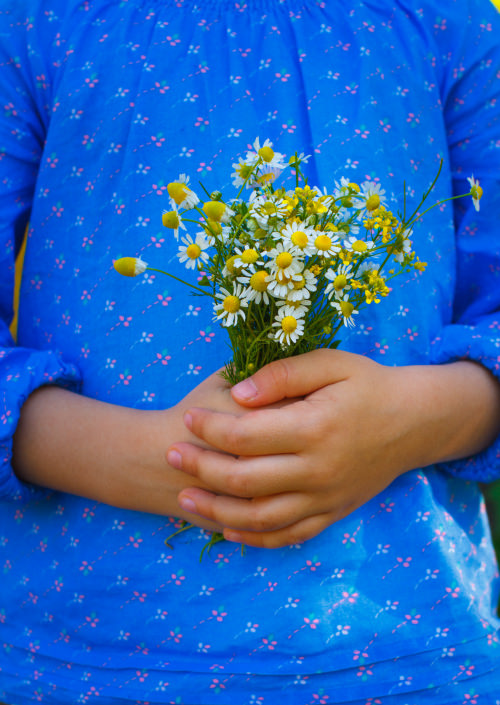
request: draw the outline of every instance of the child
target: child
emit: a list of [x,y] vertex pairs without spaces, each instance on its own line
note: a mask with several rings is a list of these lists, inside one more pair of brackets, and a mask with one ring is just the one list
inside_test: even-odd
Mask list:
[[[458,0],[445,9],[429,0],[421,4],[286,0],[196,2],[192,0],[2,0],[0,16],[2,43],[2,280],[2,492],[0,697],[9,705],[98,702],[107,703],[332,703],[494,703],[500,688],[498,662],[497,571],[480,493],[475,482],[498,477],[498,328],[499,214],[498,15],[485,0]],[[445,159],[435,198],[468,192],[467,176],[478,177],[485,193],[478,213],[470,201],[437,209],[414,230],[415,249],[428,266],[426,274],[395,282],[390,297],[361,314],[354,330],[343,333],[341,351],[321,351],[266,368],[232,393],[216,372],[229,356],[224,332],[213,323],[210,302],[189,295],[185,287],[150,273],[129,281],[113,272],[113,259],[133,253],[182,277],[175,241],[161,225],[161,211],[169,206],[166,184],[183,173],[230,198],[231,166],[258,134],[287,154],[305,150],[310,184],[329,187],[344,174],[358,182],[369,180],[395,211],[407,180],[407,199],[418,200]],[[16,348],[8,336],[14,259],[29,220]],[[177,536],[172,549],[164,545],[178,518],[225,531],[227,538],[199,563],[205,532],[193,530]]]

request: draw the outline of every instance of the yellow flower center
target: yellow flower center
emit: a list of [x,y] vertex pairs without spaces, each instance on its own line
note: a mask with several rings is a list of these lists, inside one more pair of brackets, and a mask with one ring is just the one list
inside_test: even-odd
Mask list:
[[480,200],[483,194],[483,190],[481,186],[479,185],[474,185],[471,189],[471,193],[473,198],[477,200]]
[[360,188],[358,184],[354,182],[350,182],[348,185],[349,187],[357,193],[361,192],[360,191]]
[[293,261],[293,258],[291,254],[287,252],[281,252],[276,258],[276,265],[281,269],[285,269],[291,265]]
[[293,333],[297,327],[297,320],[292,316],[286,316],[282,319],[281,324],[282,329],[285,333],[289,334]]
[[178,215],[176,211],[170,211],[162,213],[162,223],[165,227],[173,229],[179,228],[180,223]]
[[186,249],[186,255],[191,259],[196,259],[200,256],[201,252],[201,248],[195,243],[189,245]]
[[209,219],[218,222],[220,222],[224,214],[226,209],[226,205],[220,201],[207,201],[203,206],[203,210]]
[[250,280],[250,285],[253,289],[257,291],[262,292],[266,291],[268,287],[267,276],[268,278],[268,274],[265,270],[260,270],[253,274]]
[[340,290],[344,288],[347,284],[347,279],[345,275],[343,274],[339,274],[335,279],[333,283],[334,285],[335,290]]
[[342,313],[344,317],[349,318],[354,310],[354,305],[347,301],[341,301],[340,304],[340,308]]
[[185,183],[179,182],[172,182],[167,185],[167,189],[169,194],[176,204],[179,205],[183,202],[190,190]]
[[223,302],[223,309],[229,313],[236,313],[240,308],[240,301],[238,297],[233,295],[230,295],[225,298]]
[[298,230],[292,233],[291,238],[292,243],[302,249],[306,247],[308,243],[308,237],[306,233],[302,231]]
[[271,147],[267,146],[265,146],[258,150],[258,153],[261,158],[265,163],[271,162],[274,156],[274,152]]
[[246,264],[251,264],[255,263],[258,259],[259,257],[259,253],[254,249],[246,249],[241,255],[241,261],[245,263]]
[[356,252],[361,253],[365,252],[367,249],[367,245],[364,241],[356,240],[352,245],[352,250]]
[[327,251],[331,248],[332,242],[331,238],[328,235],[322,234],[317,236],[315,240],[315,245],[318,250],[323,251]]
[[380,198],[378,194],[373,194],[367,199],[366,204],[366,209],[371,212],[375,210],[379,207],[380,203]]

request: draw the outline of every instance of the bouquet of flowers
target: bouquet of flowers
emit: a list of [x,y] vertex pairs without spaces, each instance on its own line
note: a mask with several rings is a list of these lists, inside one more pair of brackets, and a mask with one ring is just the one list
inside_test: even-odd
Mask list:
[[[358,184],[342,177],[329,192],[308,184],[301,168],[310,157],[297,153],[288,160],[266,139],[261,146],[258,137],[244,158],[233,164],[233,183],[239,190],[234,200],[225,201],[221,192],[206,193],[206,200],[202,201],[189,184],[189,177],[183,175],[167,185],[171,207],[162,213],[162,223],[179,240],[178,260],[197,275],[196,284],[185,282],[195,293],[212,298],[214,316],[228,332],[233,355],[222,374],[233,385],[272,361],[307,352],[320,347],[336,348],[339,344],[342,326],[354,326],[359,310],[389,295],[391,279],[414,270],[422,271],[426,268],[413,251],[411,237],[414,224],[423,214],[420,210],[432,191],[441,169],[413,212],[407,216],[405,193],[403,213],[396,215],[385,206],[385,192],[377,182],[370,181]],[[139,257],[124,257],[113,262],[117,272],[127,276],[136,276],[149,269],[179,279],[170,273],[150,266]],[[296,187],[287,189],[276,184],[284,170],[292,171]],[[482,192],[478,182],[471,176],[469,193],[477,209]],[[195,226],[195,235],[188,234],[186,223]],[[250,192],[248,198],[241,196],[245,190]]]

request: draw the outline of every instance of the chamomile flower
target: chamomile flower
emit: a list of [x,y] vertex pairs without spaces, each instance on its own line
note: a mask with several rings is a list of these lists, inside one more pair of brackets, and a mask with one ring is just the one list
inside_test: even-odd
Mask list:
[[172,205],[176,205],[187,209],[191,209],[199,203],[199,197],[189,187],[189,175],[181,174],[178,179],[179,180],[167,184],[167,190],[171,199]]
[[343,318],[343,324],[347,327],[354,327],[355,323],[352,317],[360,312],[355,310],[354,305],[349,301],[347,293],[340,299],[335,301],[331,301],[331,304]]
[[216,316],[215,320],[220,320],[225,327],[229,327],[237,324],[239,318],[245,319],[245,311],[242,309],[248,307],[248,301],[245,296],[243,287],[239,284],[235,284],[232,292],[222,287],[219,293],[214,295],[222,301],[214,306],[214,312]]
[[269,264],[270,272],[277,273],[281,276],[287,277],[291,277],[295,274],[302,272],[304,266],[302,253],[297,247],[288,245],[287,247],[283,242],[278,242],[275,247],[268,252]]
[[357,197],[353,201],[354,208],[363,209],[369,212],[375,211],[378,207],[386,202],[385,192],[380,183],[370,181],[366,181],[361,184],[361,190]]
[[471,193],[474,206],[476,211],[480,211],[480,204],[479,202],[483,194],[483,190],[480,185],[478,180],[472,175],[471,177],[466,177],[471,187]]
[[302,152],[299,154],[295,153],[294,155],[289,158],[288,162],[290,166],[294,168],[298,168],[302,163],[307,164],[312,155],[306,155]]
[[195,240],[188,234],[180,239],[185,244],[180,246],[177,255],[181,263],[185,263],[185,266],[189,269],[201,268],[203,264],[209,260],[209,254],[205,251],[209,247],[209,243],[204,233],[198,233]]
[[234,212],[228,205],[221,201],[217,200],[214,200],[205,202],[202,209],[209,221],[212,221],[218,223],[228,223],[230,219],[234,214]]
[[148,264],[139,257],[123,257],[114,261],[113,266],[117,272],[124,276],[133,277],[140,275],[148,268]]
[[308,256],[315,254],[316,250],[314,246],[314,241],[317,234],[313,227],[309,226],[304,223],[293,222],[293,223],[287,225],[281,232],[284,246],[291,246],[295,247],[301,251],[303,255]]
[[264,269],[258,269],[252,264],[249,269],[241,276],[237,278],[237,281],[246,286],[245,287],[244,295],[248,302],[253,301],[258,304],[262,302],[267,305],[270,303],[270,298],[268,294],[269,278],[269,273]]
[[342,176],[340,181],[335,180],[334,185],[335,187],[333,191],[333,195],[335,199],[342,198],[348,195],[350,191],[349,186],[349,178]]
[[411,253],[411,248],[412,242],[403,234],[402,234],[392,251],[394,254],[394,260],[399,263],[403,262],[405,257]]
[[269,335],[285,347],[295,342],[304,334],[304,319],[297,314],[297,310],[291,306],[283,306],[279,310],[275,320],[272,325],[277,330]]
[[250,214],[257,222],[260,227],[267,228],[272,228],[274,224],[288,215],[289,207],[285,200],[272,194],[268,194],[254,195],[253,193],[249,200]]
[[317,254],[324,257],[332,257],[341,250],[339,238],[331,232],[323,231],[325,232],[316,231],[316,236],[314,239],[314,247]]
[[275,167],[282,170],[286,167],[285,159],[284,155],[273,150],[273,143],[267,138],[261,147],[259,137],[257,137],[252,145],[252,146],[255,151],[248,151],[246,157],[246,161],[255,165],[260,160],[270,167]]
[[366,240],[368,241],[358,239],[354,236],[351,236],[344,239],[342,243],[342,247],[346,250],[350,252],[356,253],[358,256],[366,254],[375,247],[375,243],[371,240]]
[[260,253],[256,249],[249,247],[243,249],[236,247],[235,252],[234,266],[238,268],[246,269],[250,265],[254,265],[260,261],[262,265],[261,257]]
[[298,311],[291,306],[283,306],[279,310],[272,327],[277,329],[274,333],[270,333],[270,337],[279,342],[284,348],[296,342],[304,334],[304,319],[296,313]]
[[168,211],[164,210],[162,214],[162,222],[163,226],[173,230],[175,239],[178,240],[179,238],[179,228],[186,230],[186,228],[182,220],[179,216],[178,210],[174,201],[172,204],[172,209]]
[[325,287],[325,293],[330,299],[332,296],[339,298],[347,291],[351,288],[348,280],[352,278],[353,274],[351,265],[346,265],[342,264],[336,270],[330,269],[325,272],[325,278],[329,280],[330,283]]
[[252,160],[244,159],[240,157],[238,162],[231,164],[234,170],[231,176],[233,185],[238,188],[246,184],[246,188],[252,188],[255,184],[255,177],[252,175],[255,170],[255,164]]

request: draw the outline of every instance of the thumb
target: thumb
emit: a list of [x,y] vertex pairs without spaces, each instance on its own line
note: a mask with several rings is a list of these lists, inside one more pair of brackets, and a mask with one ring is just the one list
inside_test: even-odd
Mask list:
[[289,398],[305,396],[329,384],[346,379],[349,375],[355,358],[363,358],[361,356],[341,351],[329,349],[319,349],[303,354],[271,362],[250,377],[232,387],[231,392],[233,399],[238,403],[245,406],[256,407],[267,405]]

